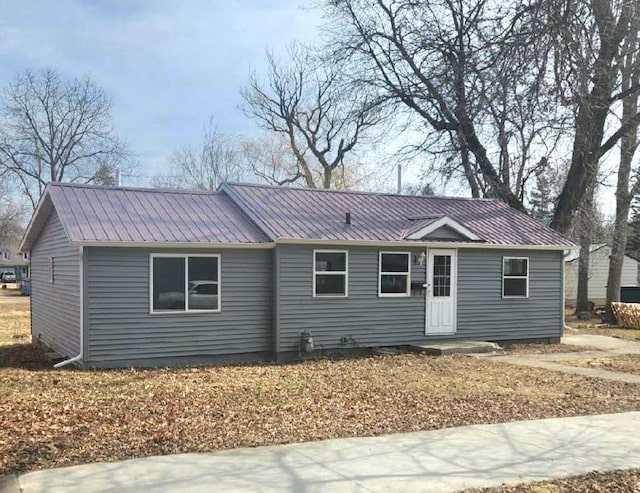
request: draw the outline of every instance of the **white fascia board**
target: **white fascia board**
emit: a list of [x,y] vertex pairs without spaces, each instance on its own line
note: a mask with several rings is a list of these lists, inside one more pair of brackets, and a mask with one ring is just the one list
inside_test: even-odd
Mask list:
[[447,226],[472,241],[477,241],[481,239],[478,236],[470,230],[456,221],[446,216],[445,216],[425,226],[416,232],[408,236],[407,239],[416,240],[420,240],[440,227]]

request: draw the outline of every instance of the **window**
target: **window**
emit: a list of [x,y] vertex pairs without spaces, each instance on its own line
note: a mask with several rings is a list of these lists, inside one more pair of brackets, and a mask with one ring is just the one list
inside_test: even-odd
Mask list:
[[313,293],[313,297],[346,297],[348,292],[348,253],[344,251],[320,250],[314,250]]
[[517,297],[528,297],[529,265],[529,259],[525,257],[503,257],[503,273],[502,294],[504,298]]
[[433,255],[433,297],[451,297],[451,265],[452,255]]
[[5,261],[10,259],[10,255],[9,251],[5,251],[7,250],[3,251],[3,260],[5,260]]
[[379,296],[384,297],[405,297],[410,295],[410,253],[400,252],[380,252],[379,257]]
[[220,289],[220,255],[161,255],[151,254],[151,280],[150,287],[151,293],[152,313],[193,312],[217,312],[221,310]]
[[22,257],[24,261],[28,261],[30,259],[30,255],[29,252],[23,252],[22,255]]
[[48,261],[48,266],[49,282],[52,283],[54,282],[54,258],[49,256]]

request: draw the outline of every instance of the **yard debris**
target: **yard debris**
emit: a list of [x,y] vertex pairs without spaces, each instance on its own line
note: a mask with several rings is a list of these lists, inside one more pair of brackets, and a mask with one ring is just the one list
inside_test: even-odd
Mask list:
[[516,354],[550,354],[574,352],[580,352],[598,350],[595,348],[566,344],[543,344],[533,343],[531,344],[513,344],[504,346],[504,350],[507,355]]
[[630,469],[602,472],[594,471],[584,475],[561,479],[523,484],[498,486],[500,487],[467,489],[460,493],[600,493],[637,493],[640,489],[640,469]]
[[634,354],[587,359],[580,359],[565,361],[562,363],[568,365],[577,367],[594,368],[611,371],[640,375],[640,355]]
[[[236,447],[279,444],[344,437],[370,436],[475,424],[640,410],[640,386],[505,364],[464,356],[431,357],[417,354],[366,357],[357,359],[324,359],[284,365],[265,364],[179,368],[100,370],[52,369],[39,350],[7,340],[0,350],[0,475],[37,469],[172,453],[207,452]],[[28,303],[23,306],[21,334],[28,332]]]
[[611,307],[614,315],[620,326],[627,328],[640,329],[640,304],[636,303],[611,302]]
[[488,360],[459,356],[431,357],[409,353],[405,355],[338,360],[326,359],[286,365],[267,364],[174,369],[140,369],[81,371],[69,369],[36,371],[17,368],[0,368],[0,474],[90,462],[175,453],[216,451],[220,449],[433,429],[463,425],[636,410],[640,408],[640,385],[611,382],[515,366],[498,365]]

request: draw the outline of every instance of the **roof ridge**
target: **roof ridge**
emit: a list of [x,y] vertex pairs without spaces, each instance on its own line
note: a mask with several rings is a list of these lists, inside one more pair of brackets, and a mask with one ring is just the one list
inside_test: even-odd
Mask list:
[[289,187],[267,184],[239,182],[226,182],[227,185],[232,186],[258,188],[264,188],[282,190],[287,190],[304,191],[320,193],[330,193],[347,194],[373,196],[412,197],[424,199],[443,200],[483,201],[505,203],[501,200],[496,198],[481,198],[467,197],[445,196],[414,195],[384,192],[372,192],[352,190],[344,190],[317,188]]
[[159,188],[143,187],[121,186],[86,184],[67,182],[51,182],[47,185],[64,188],[84,188],[98,190],[132,191],[137,192],[169,193],[174,194],[201,195],[225,195],[219,191],[192,189],[177,189]]

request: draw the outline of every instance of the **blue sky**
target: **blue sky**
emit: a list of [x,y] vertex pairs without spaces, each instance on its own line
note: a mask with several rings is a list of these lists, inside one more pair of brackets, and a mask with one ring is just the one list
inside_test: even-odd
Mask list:
[[88,74],[114,97],[113,117],[118,134],[129,143],[143,167],[142,172],[149,173],[160,168],[173,149],[200,141],[205,120],[212,114],[222,132],[250,134],[256,127],[239,110],[239,89],[246,81],[251,69],[263,70],[266,49],[282,52],[293,40],[310,41],[317,37],[321,16],[303,1],[287,0],[243,0],[239,1],[197,0],[83,1],[79,0],[31,1],[0,1],[4,16],[0,23],[0,85],[6,84],[17,73],[27,68],[54,67],[67,77]]

